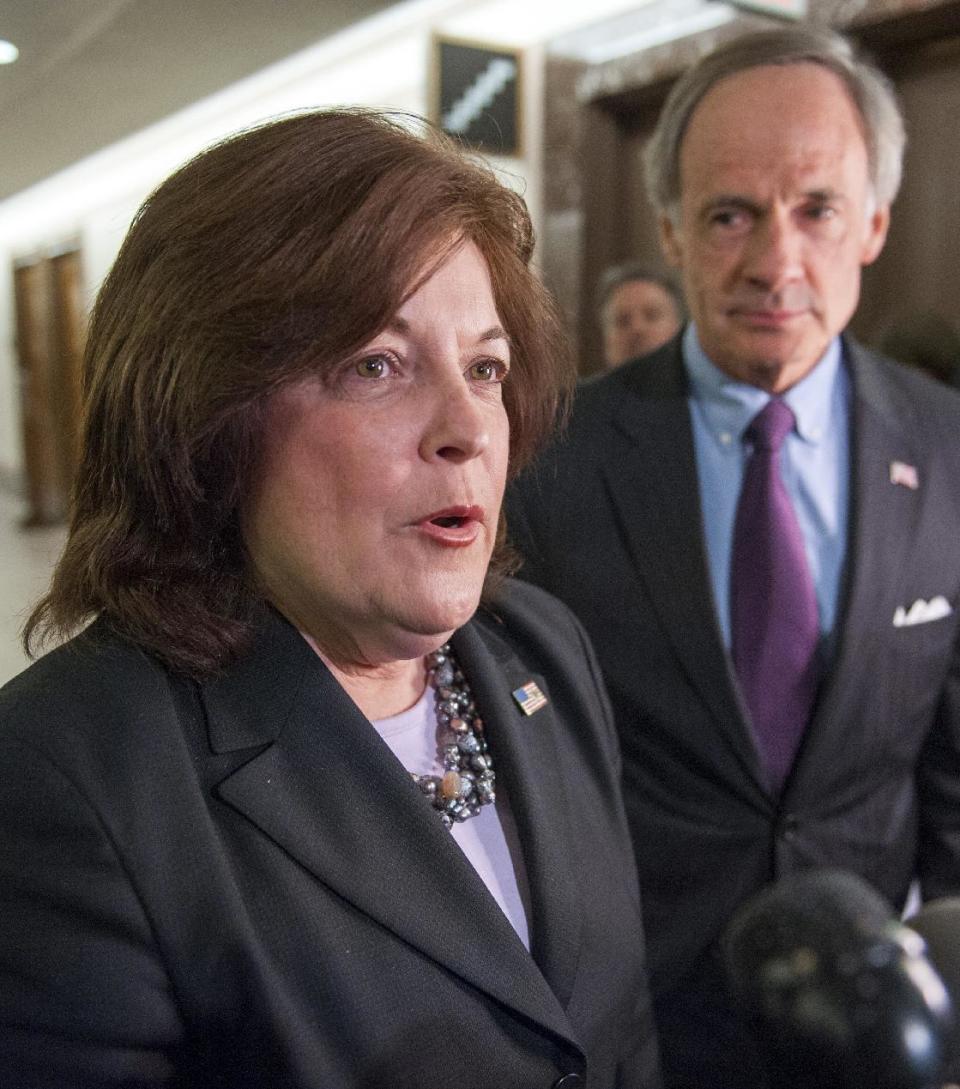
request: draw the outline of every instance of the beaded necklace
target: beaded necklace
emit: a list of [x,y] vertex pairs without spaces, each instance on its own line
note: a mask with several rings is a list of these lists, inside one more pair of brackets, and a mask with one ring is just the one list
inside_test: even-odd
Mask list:
[[439,760],[444,769],[443,775],[419,775],[412,772],[412,778],[437,811],[443,824],[450,829],[455,822],[462,822],[478,814],[482,807],[495,801],[493,764],[483,732],[484,727],[465,677],[458,665],[449,644],[445,644],[426,657],[428,681],[434,687],[435,709],[439,730]]

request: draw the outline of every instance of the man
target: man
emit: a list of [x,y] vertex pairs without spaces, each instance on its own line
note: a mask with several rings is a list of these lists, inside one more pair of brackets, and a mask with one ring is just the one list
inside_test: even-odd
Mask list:
[[643,888],[654,994],[667,1084],[677,1089],[755,1089],[766,1084],[725,998],[719,939],[736,908],[765,884],[792,871],[829,865],[854,870],[900,907],[915,877],[925,898],[960,892],[960,655],[957,651],[960,580],[960,399],[921,376],[876,357],[842,333],[858,302],[861,269],[881,251],[899,178],[904,129],[888,86],[836,34],[799,27],[762,33],[727,44],[682,77],[668,100],[648,154],[649,183],[661,217],[664,250],[681,273],[692,322],[670,345],[582,387],[567,435],[511,495],[508,524],[527,563],[522,574],[564,598],[584,621],[599,653],[622,738],[625,796]]
[[600,279],[597,292],[597,312],[603,336],[604,367],[611,369],[639,356],[649,354],[675,336],[683,319],[682,297],[675,283],[669,278],[636,261],[608,268]]

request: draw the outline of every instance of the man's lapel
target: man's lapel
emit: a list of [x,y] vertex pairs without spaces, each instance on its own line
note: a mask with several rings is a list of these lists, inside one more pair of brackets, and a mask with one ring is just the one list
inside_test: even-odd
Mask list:
[[731,747],[745,772],[760,786],[763,781],[754,744],[750,735],[715,612],[704,539],[694,445],[679,339],[674,340],[655,358],[633,368],[614,418],[614,432],[604,470],[608,489],[636,570],[689,681],[729,739]]
[[[297,862],[365,914],[472,985],[564,1037],[573,1039],[572,1030],[554,994],[485,886],[392,753],[301,636],[283,619],[271,614],[252,653],[221,678],[203,686],[212,746],[216,753],[265,746],[220,783],[216,791]],[[476,686],[483,699],[495,688],[485,680]]]
[[[925,481],[927,461],[917,437],[919,425],[907,405],[895,404],[875,362],[856,344],[846,340],[844,346],[852,380],[853,399],[851,477],[851,511],[844,601],[838,617],[838,643],[803,754],[818,752],[820,740],[826,740],[831,750],[837,743],[836,730],[829,729],[830,738],[822,738],[819,724],[843,721],[849,717],[844,701],[855,694],[864,682],[862,662],[871,661],[870,642],[887,638],[899,600],[899,589],[926,497]],[[918,488],[892,478],[891,466],[897,464],[916,473]]]

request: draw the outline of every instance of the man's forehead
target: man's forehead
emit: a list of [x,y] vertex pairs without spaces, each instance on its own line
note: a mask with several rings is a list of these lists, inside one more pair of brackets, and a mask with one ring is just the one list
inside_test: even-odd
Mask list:
[[695,107],[682,138],[680,159],[682,191],[693,173],[701,185],[717,181],[719,173],[748,176],[762,169],[765,179],[791,172],[798,181],[801,175],[808,175],[810,189],[829,189],[832,185],[829,175],[852,158],[866,163],[866,148],[861,117],[842,79],[821,65],[805,62],[787,65],[754,67],[732,74],[715,83]]
[[712,133],[735,139],[766,120],[772,128],[780,128],[786,120],[820,125],[825,135],[838,123],[851,121],[862,131],[862,120],[848,88],[839,75],[819,63],[805,61],[787,64],[755,66],[724,76],[708,89],[693,108],[681,139],[681,149],[687,145],[690,137],[701,138]]

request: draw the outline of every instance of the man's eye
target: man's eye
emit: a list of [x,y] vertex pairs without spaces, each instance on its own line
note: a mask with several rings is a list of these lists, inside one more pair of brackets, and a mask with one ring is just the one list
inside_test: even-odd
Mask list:
[[711,224],[723,227],[737,226],[744,221],[744,213],[739,210],[734,210],[719,210],[713,213],[710,220]]

